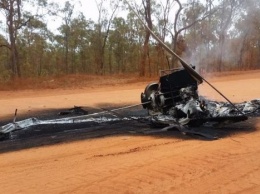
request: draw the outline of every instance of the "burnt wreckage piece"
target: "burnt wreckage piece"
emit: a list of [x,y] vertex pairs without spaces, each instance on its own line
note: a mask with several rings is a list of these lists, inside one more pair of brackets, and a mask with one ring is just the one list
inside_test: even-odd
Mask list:
[[149,115],[153,117],[152,121],[157,123],[170,124],[192,127],[197,127],[206,124],[218,125],[232,123],[247,120],[248,116],[245,116],[243,112],[236,109],[228,104],[206,100],[198,95],[198,82],[184,69],[175,69],[171,70],[161,71],[160,79],[158,83],[151,83],[147,85],[143,93],[141,93],[141,101],[143,104],[143,108],[148,110]]
[[[150,114],[158,112],[166,113],[173,107],[178,103],[184,100],[189,97],[194,97],[194,99],[197,99],[198,95],[197,93],[198,85],[196,81],[189,75],[185,69],[174,69],[170,74],[164,75],[160,77],[159,83],[152,83],[148,85],[145,89],[144,93],[141,94],[141,103],[152,102],[149,104],[144,104],[143,107],[148,109]],[[160,72],[165,72],[164,70]]]

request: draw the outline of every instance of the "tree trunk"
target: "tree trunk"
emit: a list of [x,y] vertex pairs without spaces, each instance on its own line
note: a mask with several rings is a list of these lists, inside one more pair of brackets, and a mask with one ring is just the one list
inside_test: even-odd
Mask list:
[[[150,34],[149,30],[146,30],[145,40],[144,43],[141,57],[141,61],[139,73],[139,76],[145,76],[146,74],[146,67],[147,57],[149,57],[149,42]],[[143,5],[144,7],[145,15],[145,19],[148,26],[152,31],[152,27],[151,10],[151,1],[149,0],[142,0]]]
[[21,77],[21,74],[19,62],[18,51],[16,45],[16,32],[14,20],[15,11],[14,10],[14,1],[10,1],[10,8],[8,18],[8,23],[7,21],[8,27],[10,42],[11,59],[10,57],[11,66],[13,77]]
[[243,56],[246,49],[246,41],[248,33],[249,32],[245,33],[244,37],[243,35],[243,40],[240,51],[239,58],[238,63],[237,61],[237,66],[239,70],[242,70],[243,66]]
[[149,44],[148,46],[150,36],[150,32],[147,30],[146,29],[146,34],[144,43],[141,57],[140,73],[138,74],[141,76],[145,76],[146,74],[146,61],[149,48]]

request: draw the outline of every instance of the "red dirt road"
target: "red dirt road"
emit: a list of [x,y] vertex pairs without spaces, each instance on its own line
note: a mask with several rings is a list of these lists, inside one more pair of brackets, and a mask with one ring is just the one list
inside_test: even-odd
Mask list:
[[[217,193],[260,193],[260,119],[255,119],[253,124],[254,130],[243,131],[214,141],[207,141],[190,138],[184,138],[173,136],[135,136],[129,135],[108,137],[35,148],[0,154],[0,173],[1,193]],[[146,84],[133,84],[125,87],[102,88],[93,90],[51,91],[0,92],[1,113],[0,118],[13,113],[8,111],[18,108],[19,112],[24,112],[48,108],[70,107],[74,105],[83,105],[92,106],[102,103],[112,103],[117,102],[121,104],[139,102],[140,93],[144,88]],[[251,99],[260,98],[260,71],[255,71],[248,74],[239,74],[211,79],[213,84],[233,101],[238,102]],[[208,97],[223,100],[204,84],[200,88],[200,94]]]

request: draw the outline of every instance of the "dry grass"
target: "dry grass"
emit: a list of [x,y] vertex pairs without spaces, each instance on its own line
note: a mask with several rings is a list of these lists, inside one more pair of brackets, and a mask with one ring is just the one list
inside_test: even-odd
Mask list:
[[61,88],[59,89],[84,88],[93,87],[106,86],[110,86],[143,82],[158,81],[158,75],[150,78],[144,77],[139,77],[136,75],[122,75],[108,76],[86,75],[73,75],[66,75],[53,77],[43,78],[21,78],[6,82],[7,83],[0,83],[0,90],[3,91],[17,90],[36,89],[54,89]]
[[[158,81],[160,76],[146,77],[140,77],[136,74],[120,75],[107,76],[107,75],[104,76],[90,75],[74,74],[72,75],[68,75],[39,78],[24,78],[13,80],[3,83],[0,82],[0,91],[22,90],[33,89],[31,90],[38,89],[69,89],[90,88],[104,86],[112,86],[128,84],[141,83],[143,82],[148,83],[154,81]],[[228,79],[232,79],[232,76],[234,76],[234,79],[239,79],[250,74],[250,78],[254,78],[258,76],[257,74],[260,70],[255,70],[251,71],[243,71],[221,72],[217,72],[205,74],[204,77],[213,80],[221,77],[224,82],[226,76]]]

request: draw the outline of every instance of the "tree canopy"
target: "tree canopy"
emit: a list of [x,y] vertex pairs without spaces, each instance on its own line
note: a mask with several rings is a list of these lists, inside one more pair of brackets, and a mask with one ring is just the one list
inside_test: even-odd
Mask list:
[[[105,0],[96,0],[98,19],[86,19],[84,14],[75,9],[75,4],[69,0],[56,5],[47,0],[32,1],[28,0],[0,0],[1,25],[0,38],[0,81],[4,81],[18,77],[35,77],[77,73],[106,75],[128,73],[135,73],[141,76],[148,76],[158,74],[159,70],[176,67],[180,64],[174,57],[165,52],[143,27],[124,1],[114,0],[108,1],[110,6],[104,6]],[[197,70],[203,72],[239,70],[255,69],[260,68],[260,1],[256,0],[188,0],[184,1],[178,0],[165,0],[160,2],[153,0],[141,0],[135,7],[148,26],[179,55],[188,62],[196,66]],[[48,24],[49,20],[57,20],[57,31],[52,30]],[[28,7],[37,11],[33,13],[29,11]],[[119,16],[121,12],[125,12],[125,17]]]

